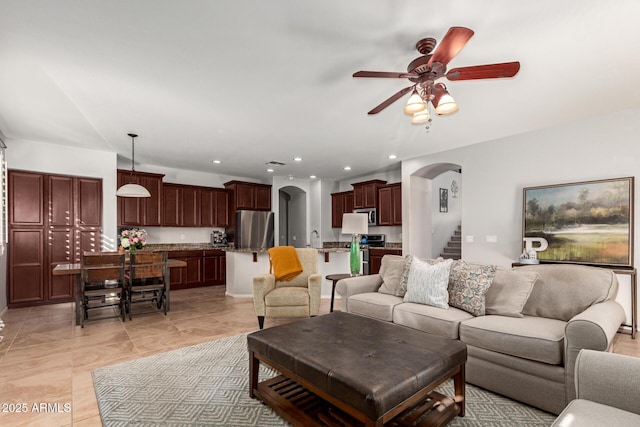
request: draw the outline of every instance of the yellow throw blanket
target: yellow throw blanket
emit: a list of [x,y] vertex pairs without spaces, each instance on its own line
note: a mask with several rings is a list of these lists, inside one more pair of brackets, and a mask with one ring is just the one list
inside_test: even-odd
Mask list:
[[274,274],[276,281],[290,281],[299,275],[303,270],[303,269],[296,252],[294,246],[281,246],[268,249],[270,258],[270,273]]

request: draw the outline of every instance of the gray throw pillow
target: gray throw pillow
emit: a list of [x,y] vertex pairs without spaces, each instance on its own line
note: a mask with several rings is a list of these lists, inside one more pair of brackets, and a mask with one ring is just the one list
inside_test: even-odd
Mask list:
[[405,294],[400,295],[400,282],[405,263],[405,257],[398,255],[384,255],[382,258],[381,265],[379,273],[383,281],[383,283],[377,291],[381,293],[399,296],[403,296]]
[[407,291],[402,301],[429,305],[445,309],[449,309],[447,288],[449,281],[449,273],[452,262],[450,259],[432,265],[414,257],[411,261],[409,269],[407,284]]
[[485,295],[486,314],[507,316],[508,317],[523,317],[522,312],[525,305],[533,289],[534,285],[538,278],[538,273],[533,271],[520,270],[516,269],[512,270],[498,269],[496,272],[492,283]]

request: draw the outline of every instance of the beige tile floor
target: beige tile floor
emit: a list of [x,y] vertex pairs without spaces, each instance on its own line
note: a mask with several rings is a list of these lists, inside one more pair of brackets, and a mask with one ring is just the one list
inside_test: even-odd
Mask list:
[[[101,426],[91,373],[96,368],[258,329],[251,298],[234,298],[225,296],[223,286],[176,291],[172,292],[171,310],[166,317],[159,313],[141,314],[123,322],[116,318],[88,322],[83,329],[74,325],[73,303],[9,310],[1,316],[6,325],[0,334],[5,336],[0,347],[0,426]],[[640,357],[640,337],[633,341],[628,335],[618,334],[615,340],[615,352]],[[329,299],[322,299],[321,313],[329,313]],[[288,320],[266,319],[265,328]],[[26,412],[15,412],[21,408]]]

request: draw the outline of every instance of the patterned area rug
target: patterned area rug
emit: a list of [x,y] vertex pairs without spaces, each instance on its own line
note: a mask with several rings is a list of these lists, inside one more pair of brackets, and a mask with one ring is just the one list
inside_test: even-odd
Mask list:
[[[97,369],[92,374],[103,426],[238,426],[289,426],[271,408],[248,396],[248,353],[246,347],[246,334],[226,338]],[[466,414],[464,418],[455,418],[448,426],[549,426],[555,417],[550,414],[467,384],[466,393]],[[276,375],[274,371],[261,366],[260,381]],[[448,383],[441,387],[441,392],[452,396],[453,386]]]

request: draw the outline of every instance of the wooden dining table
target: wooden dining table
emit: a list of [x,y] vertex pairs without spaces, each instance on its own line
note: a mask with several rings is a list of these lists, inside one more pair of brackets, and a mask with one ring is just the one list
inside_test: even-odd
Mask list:
[[[81,275],[82,263],[60,263],[55,266],[52,271],[52,275],[57,276],[71,275],[75,276],[74,296],[75,302],[75,317],[76,325],[80,325],[80,316],[82,315],[81,302]],[[167,266],[169,269],[179,267],[186,267],[187,263],[185,261],[174,259],[167,259]],[[166,279],[166,298],[167,312],[170,308],[170,274]]]

